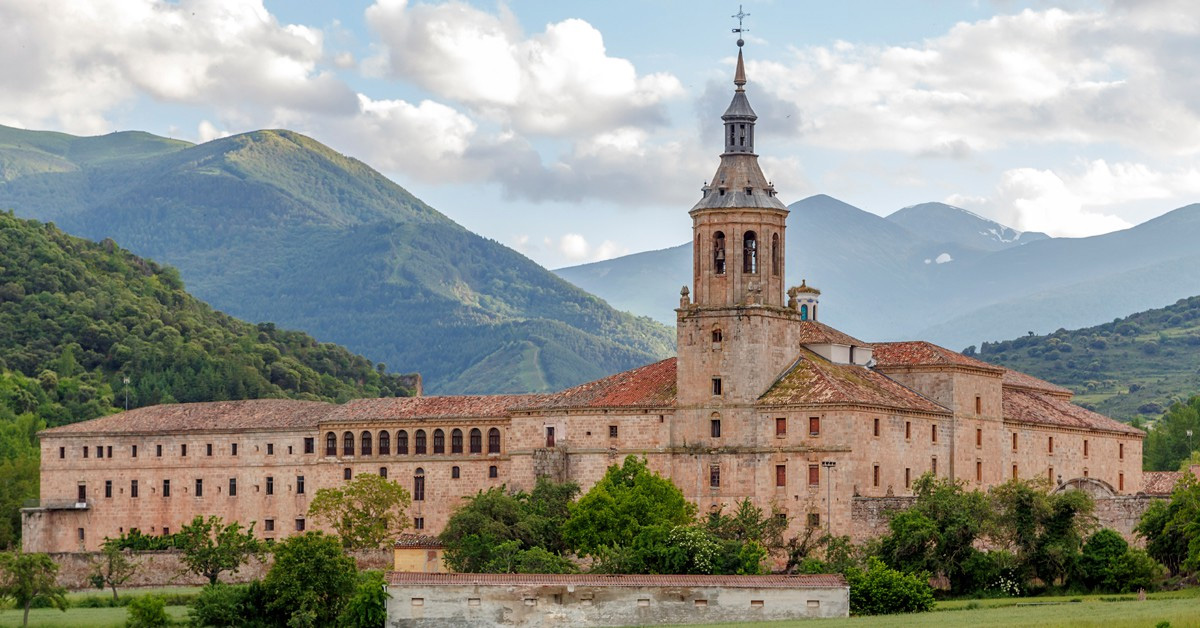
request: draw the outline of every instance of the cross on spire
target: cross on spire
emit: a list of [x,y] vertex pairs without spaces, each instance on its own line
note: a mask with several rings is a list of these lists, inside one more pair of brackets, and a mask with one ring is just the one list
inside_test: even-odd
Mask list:
[[732,29],[733,33],[738,34],[739,38],[737,43],[740,48],[744,44],[741,34],[748,31],[749,29],[743,27],[743,21],[745,17],[749,17],[750,13],[745,13],[741,4],[739,4],[739,12],[730,17],[738,19],[738,26]]

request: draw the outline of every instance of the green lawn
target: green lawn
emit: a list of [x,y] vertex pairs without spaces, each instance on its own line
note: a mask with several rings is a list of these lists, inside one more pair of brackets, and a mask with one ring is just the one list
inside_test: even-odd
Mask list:
[[[1171,628],[1200,628],[1200,588],[1178,592],[1151,594],[1146,602],[1136,602],[1136,596],[1119,596],[1101,595],[1064,597],[1010,598],[986,600],[958,600],[938,603],[938,610],[929,613],[836,619],[771,622],[756,622],[752,624],[775,627],[818,628],[899,628],[936,626],[948,628],[962,626],[985,628],[1035,627],[1042,628],[1153,628],[1163,621],[1170,622]],[[721,626],[735,626],[740,624],[721,624]]]
[[[30,611],[29,626],[65,628],[114,628],[123,627],[127,618],[127,609],[123,607],[117,608],[72,608],[64,612],[54,609],[34,609]],[[22,611],[17,610],[0,611],[0,627],[21,626]],[[167,606],[166,611],[173,619],[179,622],[186,621],[188,606]]]

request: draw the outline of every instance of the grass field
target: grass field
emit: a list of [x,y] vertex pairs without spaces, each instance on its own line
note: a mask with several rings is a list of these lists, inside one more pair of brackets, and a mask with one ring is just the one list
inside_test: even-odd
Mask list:
[[[89,598],[111,599],[111,591],[88,590],[68,593],[67,598],[72,607],[65,612],[54,609],[34,609],[30,611],[29,626],[48,628],[112,628],[123,627],[127,618],[127,611],[126,607],[104,608],[86,608],[77,606]],[[121,599],[151,594],[164,595],[192,594],[200,592],[201,587],[164,587],[166,588],[118,589]],[[21,626],[23,610],[0,610],[0,627]],[[167,613],[177,622],[186,622],[188,606],[166,606]]]
[[[937,626],[941,628],[961,627],[984,628],[1034,627],[1041,628],[1153,628],[1167,621],[1172,628],[1200,628],[1200,588],[1178,592],[1151,594],[1146,602],[1138,602],[1135,596],[1118,596],[1104,595],[1061,597],[1009,598],[986,600],[958,600],[939,603],[936,611],[928,613],[837,619],[747,623],[756,626],[810,628],[908,628]],[[740,624],[720,624],[726,627]]]

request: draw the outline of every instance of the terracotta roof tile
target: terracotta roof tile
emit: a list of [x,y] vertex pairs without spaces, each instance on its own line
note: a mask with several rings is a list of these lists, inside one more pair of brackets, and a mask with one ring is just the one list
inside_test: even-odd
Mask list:
[[661,361],[551,394],[546,395],[532,403],[520,406],[521,409],[598,408],[631,407],[653,407],[674,406],[676,398],[676,358],[670,358]]
[[808,404],[837,404],[850,403],[946,414],[947,409],[890,379],[863,366],[835,364],[805,348],[797,362],[759,398],[762,403],[777,405]]
[[1011,388],[1003,390],[1003,415],[1006,420],[1121,433],[1132,435],[1144,435],[1143,431],[1071,403],[1060,396],[1028,390]]
[[460,417],[507,417],[509,407],[533,403],[545,396],[535,394],[479,395],[357,399],[340,406],[327,417],[329,421],[398,420],[455,418]]
[[322,419],[337,407],[331,403],[278,399],[251,400],[172,404],[144,407],[91,420],[46,430],[44,434],[57,435],[168,432],[194,432],[257,429],[315,428]]
[[1003,372],[1003,368],[972,358],[926,341],[905,341],[901,342],[873,343],[873,357],[879,367],[929,365],[963,366],[993,371],[998,373]]
[[859,346],[869,346],[869,344],[862,341],[829,326],[814,320],[799,322],[800,333],[798,341],[802,344],[837,344]]
[[1005,369],[1003,380],[1003,385],[1007,387],[1025,388],[1060,395],[1072,396],[1074,392],[1069,389],[1040,379],[1027,374],[1009,369]]
[[1143,492],[1149,495],[1158,495],[1163,496],[1170,495],[1173,491],[1175,486],[1183,476],[1182,472],[1147,471],[1143,473]]
[[399,548],[440,548],[445,547],[437,536],[431,535],[410,533],[400,534],[394,543],[394,547]]
[[776,589],[844,587],[848,584],[840,574],[738,576],[734,575],[614,575],[592,574],[506,574],[387,572],[388,584],[394,586],[414,585],[481,586],[566,586],[668,587],[772,588]]

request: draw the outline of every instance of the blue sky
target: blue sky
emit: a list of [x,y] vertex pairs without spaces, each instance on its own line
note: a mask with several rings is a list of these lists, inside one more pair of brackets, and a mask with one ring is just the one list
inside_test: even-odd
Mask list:
[[[0,124],[88,135],[135,129],[197,142],[261,128],[289,127],[363,160],[467,227],[555,267],[682,243],[689,237],[688,210],[718,162],[720,114],[730,98],[737,4],[702,1],[510,2],[316,2],[233,0],[92,0],[88,2],[0,0]],[[1200,80],[1191,63],[1200,51],[1200,5],[1176,0],[1125,2],[776,2],[746,2],[748,94],[760,117],[756,148],[786,203],[823,192],[880,215],[926,200],[952,203],[1017,228],[1082,237],[1127,227],[1194,201],[1200,191]]]

